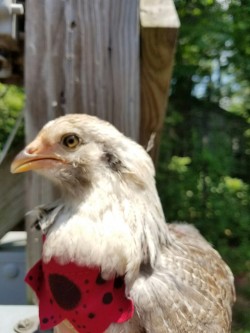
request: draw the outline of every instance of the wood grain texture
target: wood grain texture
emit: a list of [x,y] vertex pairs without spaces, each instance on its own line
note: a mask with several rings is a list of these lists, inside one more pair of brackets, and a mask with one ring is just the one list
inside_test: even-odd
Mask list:
[[[139,0],[26,0],[26,47],[25,70],[25,86],[27,95],[26,114],[25,118],[27,143],[31,141],[35,136],[40,128],[49,120],[67,113],[85,113],[98,116],[111,122],[123,132],[135,140],[139,139],[140,114],[139,63]],[[55,196],[51,185],[45,180],[33,174],[29,174],[27,184],[27,211],[37,205],[51,201]],[[30,221],[27,220],[28,240],[28,266],[32,265],[39,257],[40,242],[37,233],[29,229]]]
[[19,149],[15,149],[10,153],[5,160],[0,166],[0,177],[1,181],[0,192],[0,238],[17,225],[21,221],[23,220],[25,211],[24,209],[25,205],[25,195],[24,197],[25,189],[25,179],[24,175],[20,174],[15,177],[10,174],[10,164],[16,154],[18,153]]
[[[76,0],[67,1],[29,0],[27,4],[27,13],[26,32],[27,36],[26,51],[26,88],[30,87],[27,98],[29,114],[27,121],[29,127],[34,125],[29,117],[34,118],[34,112],[39,119],[40,124],[61,114],[78,112],[93,114],[110,121],[122,131],[133,138],[138,140],[139,110],[139,23],[138,0],[94,0],[90,1]],[[39,84],[33,84],[39,79]]]
[[141,28],[141,60],[140,64],[141,72],[140,76],[141,88],[141,113],[140,136],[140,143],[146,148],[152,134],[155,134],[154,146],[150,153],[151,156],[155,162],[157,161],[160,139],[160,134],[164,123],[172,71],[172,67],[174,56],[175,44],[177,36],[177,30],[168,28]]

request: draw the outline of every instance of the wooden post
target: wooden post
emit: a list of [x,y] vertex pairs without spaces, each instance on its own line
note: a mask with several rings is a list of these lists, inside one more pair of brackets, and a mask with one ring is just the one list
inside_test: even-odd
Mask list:
[[161,132],[164,122],[171,78],[177,32],[180,24],[174,5],[172,0],[141,0],[140,7],[141,31],[141,44],[140,65],[141,71],[140,75],[141,103],[140,142],[145,148],[152,135],[154,136],[154,144],[153,149],[149,152],[155,162],[157,161]]
[[[26,116],[26,137],[28,142],[33,138],[41,127],[49,120],[67,113],[86,113],[98,116],[111,122],[124,133],[145,145],[152,132],[159,132],[163,122],[171,70],[176,27],[169,30],[166,24],[168,17],[173,11],[168,12],[162,7],[161,17],[163,28],[154,30],[156,26],[152,18],[159,14],[154,15],[152,10],[159,10],[161,4],[172,3],[172,0],[154,1],[121,0],[26,0],[26,30],[25,86],[27,95]],[[27,184],[27,210],[31,209],[36,205],[50,201],[55,196],[51,186],[43,179],[33,174],[29,174]],[[29,220],[27,224],[28,236],[28,266],[32,265],[40,256],[39,249],[40,240],[38,234],[30,230]],[[140,65],[140,46],[142,51]],[[154,7],[153,3],[158,3],[158,7]]]

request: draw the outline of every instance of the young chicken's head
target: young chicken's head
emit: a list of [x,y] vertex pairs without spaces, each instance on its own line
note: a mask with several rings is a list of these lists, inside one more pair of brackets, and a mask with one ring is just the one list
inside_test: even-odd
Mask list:
[[42,129],[34,140],[22,151],[17,156],[13,162],[11,168],[12,173],[24,172],[30,170],[34,170],[50,179],[54,182],[58,184],[64,189],[69,189],[74,192],[75,186],[90,184],[103,177],[109,177],[113,179],[131,181],[141,186],[154,177],[154,168],[151,159],[142,147],[122,134],[113,126],[107,122],[99,119],[95,117],[83,114],[71,114],[56,119],[47,123]]

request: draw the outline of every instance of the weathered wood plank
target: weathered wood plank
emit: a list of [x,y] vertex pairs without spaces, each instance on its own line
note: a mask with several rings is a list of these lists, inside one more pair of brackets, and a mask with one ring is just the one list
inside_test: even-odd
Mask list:
[[0,238],[3,236],[20,222],[24,218],[25,202],[25,195],[24,197],[25,189],[25,179],[24,175],[20,174],[14,177],[10,173],[10,164],[14,157],[17,153],[19,149],[16,149],[9,154],[4,162],[0,166],[0,177],[1,181],[0,190]]
[[[47,120],[65,113],[82,112],[97,115],[108,120],[128,135],[138,140],[139,112],[139,22],[138,1],[130,0],[96,0],[90,1],[74,0],[70,1],[28,0],[27,4],[26,35],[28,36],[26,44],[26,75],[27,103],[28,112],[27,123],[29,130],[28,137],[34,136],[31,130],[33,126],[37,129],[36,123],[44,124]],[[34,82],[39,77],[39,90]],[[37,119],[35,124],[33,118]]]
[[[129,136],[138,141],[139,137],[140,110],[139,69],[139,0],[47,0],[26,0],[26,57],[25,61],[27,102],[26,109],[26,133],[27,141],[31,140],[42,126],[49,120],[65,113],[86,113],[95,115],[108,120]],[[52,200],[53,193],[49,184],[44,180],[30,173],[27,185],[28,194],[28,210],[39,204]],[[37,234],[28,229],[28,265],[33,264],[39,256]]]

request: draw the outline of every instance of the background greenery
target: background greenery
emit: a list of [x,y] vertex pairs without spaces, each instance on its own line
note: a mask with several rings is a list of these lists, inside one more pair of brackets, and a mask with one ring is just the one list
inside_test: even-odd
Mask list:
[[[6,141],[9,135],[13,129],[15,125],[17,119],[20,112],[24,106],[24,93],[23,88],[18,87],[9,85],[11,86],[4,85],[0,83],[0,154]],[[22,124],[19,129],[15,138],[13,145],[17,144],[24,139],[24,135],[23,124]]]
[[168,221],[187,221],[194,224],[221,254],[231,267],[235,275],[238,299],[234,312],[234,332],[250,333],[250,284],[249,280],[250,264],[250,248],[249,244],[250,234],[249,222],[250,216],[250,126],[250,60],[250,1],[176,0],[176,6],[182,24],[179,36],[168,111],[162,141],[157,177],[159,190]]
[[[249,244],[250,232],[249,224],[250,208],[250,88],[249,84],[250,78],[250,0],[175,0],[176,6],[182,24],[179,36],[168,111],[162,141],[157,177],[159,190],[168,221],[187,221],[197,226],[205,236],[219,251],[232,269],[235,275],[238,298],[234,313],[234,333],[250,333],[250,318],[249,314],[250,304],[250,248]],[[19,112],[23,108],[24,98],[23,90],[17,87],[0,85],[0,151],[14,124]],[[15,142],[23,140],[23,132],[20,128]]]

